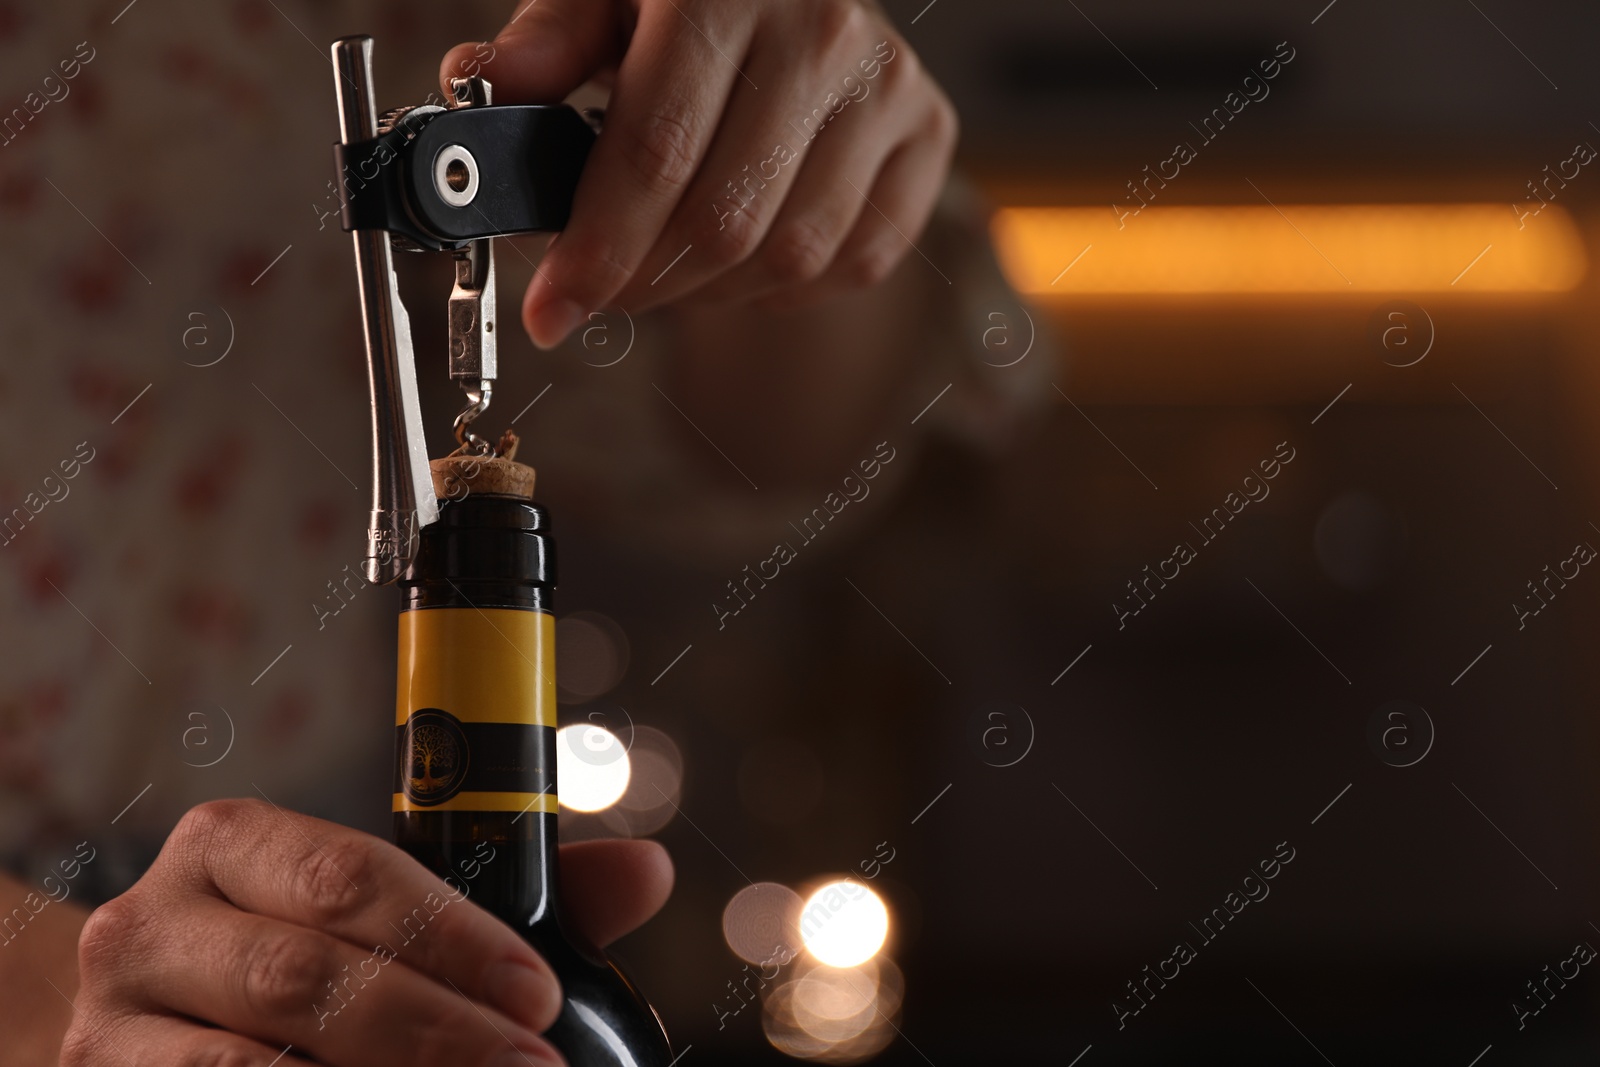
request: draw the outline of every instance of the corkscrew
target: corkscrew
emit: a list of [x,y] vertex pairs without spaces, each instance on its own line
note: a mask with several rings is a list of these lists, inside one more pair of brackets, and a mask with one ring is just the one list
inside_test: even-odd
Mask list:
[[597,120],[568,106],[492,105],[490,84],[478,75],[452,79],[448,106],[430,103],[378,113],[375,104],[371,36],[343,37],[331,46],[340,119],[340,142],[334,145],[342,228],[352,234],[365,340],[372,424],[372,499],[364,568],[369,582],[386,585],[402,575],[414,551],[418,531],[438,519],[439,509],[426,451],[409,317],[399,295],[394,250],[448,252],[454,257],[455,279],[448,301],[448,374],[466,394],[466,404],[453,421],[458,450],[491,455],[495,446],[473,431],[473,424],[489,407],[498,375],[494,237],[562,229],[569,218],[574,190],[595,137]]

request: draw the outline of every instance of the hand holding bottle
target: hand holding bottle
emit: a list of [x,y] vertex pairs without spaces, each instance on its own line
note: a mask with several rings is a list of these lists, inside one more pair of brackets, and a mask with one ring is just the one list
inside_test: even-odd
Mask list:
[[[336,1067],[402,1067],[409,1064],[555,1065],[562,1059],[539,1035],[558,1015],[562,994],[550,967],[511,929],[472,903],[470,876],[446,884],[394,846],[364,833],[248,799],[201,804],[181,819],[154,865],[136,885],[92,914],[80,937],[80,987],[60,1063],[66,1067],[128,1063],[307,1065],[296,1051]],[[671,866],[663,849],[651,842],[613,841],[567,846],[561,853],[563,887],[573,923],[599,945],[634,929],[662,906],[671,888]]]

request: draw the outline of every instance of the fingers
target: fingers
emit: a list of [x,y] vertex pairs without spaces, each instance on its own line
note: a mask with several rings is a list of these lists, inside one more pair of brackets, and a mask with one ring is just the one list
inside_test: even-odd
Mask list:
[[865,108],[846,109],[835,121],[816,132],[808,147],[802,135],[790,142],[804,149],[805,157],[792,168],[800,171],[761,245],[739,271],[724,274],[695,295],[706,301],[745,300],[783,286],[796,287],[817,280],[829,269],[866,205],[856,189],[869,190],[896,143],[910,132],[907,120],[890,125],[869,115]]
[[[793,102],[821,94],[811,68],[800,64],[791,50],[767,49],[751,57],[745,68],[756,84],[767,86],[764,93],[736,80],[724,117],[704,161],[644,261],[644,269],[631,279],[614,301],[637,312],[675,300],[744,261],[760,245],[801,170],[806,138],[788,126],[796,113]],[[690,245],[694,251],[674,261]]]
[[670,895],[675,875],[666,850],[656,842],[640,840],[587,841],[563,846],[560,853],[561,886],[568,919],[595,945],[602,947],[637,928],[661,909]]
[[[923,258],[915,244],[930,216],[941,189],[955,141],[954,114],[951,110],[946,117],[935,117],[932,122],[949,125],[946,136],[917,138],[905,143],[890,156],[870,190],[849,183],[848,190],[863,206],[855,223],[826,272],[814,281],[781,292],[767,300],[769,306],[783,308],[803,306],[883,282],[908,254]],[[937,282],[948,286],[951,282],[937,264],[923,263]]]
[[932,209],[953,151],[956,123],[948,102],[873,4],[855,0],[816,0],[803,4],[720,4],[702,0],[528,0],[492,43],[458,46],[443,61],[441,77],[482,71],[495,84],[498,102],[555,101],[606,67],[617,70],[606,125],[588,159],[566,231],[550,245],[523,302],[523,323],[534,342],[548,349],[582,324],[588,313],[616,303],[639,312],[686,297],[743,301],[770,295],[779,303],[813,300],[882,280],[906,254]]
[[[396,1067],[444,1063],[491,1064],[522,1062],[522,1056],[543,1067],[560,1063],[556,1053],[536,1032],[490,1006],[476,1004],[446,983],[433,981],[406,965],[411,945],[404,938],[439,938],[441,931],[418,925],[410,918],[374,950],[365,950],[313,930],[241,912],[221,901],[207,900],[182,915],[182,938],[159,928],[127,947],[142,958],[133,988],[112,979],[106,986],[122,1001],[191,1017],[265,1043],[290,1044],[323,1062],[348,1067]],[[443,905],[436,922],[449,907],[466,908],[465,904]]]
[[[400,953],[407,967],[455,985],[466,995],[500,1008],[540,1032],[556,1019],[560,1006],[560,985],[546,962],[505,924],[463,899],[461,890],[438,879],[397,848],[363,833],[251,800],[231,800],[201,805],[183,817],[157,862],[180,872],[190,891],[223,899],[241,911],[316,931],[370,951],[374,945],[393,944],[413,928],[426,928],[427,936],[411,938]],[[477,858],[485,865],[494,862],[492,851]]]
[[[560,1011],[560,992],[546,964],[509,929],[393,847],[359,833],[252,800],[203,804],[184,818],[141,883],[90,915],[79,944],[80,992],[62,1063],[76,1065],[130,1062],[289,1065],[316,1062],[345,1067],[427,1067],[443,1062],[504,1067],[558,1067],[561,1057],[539,1036]],[[662,906],[671,890],[672,868],[663,848],[650,841],[591,842],[562,849],[563,884],[576,928],[601,945],[637,927]],[[481,851],[473,859],[485,867],[499,857]]]
[[739,6],[675,2],[646,4],[619,70],[605,128],[593,149],[575,195],[571,222],[545,258],[524,305],[524,323],[535,343],[550,348],[582,321],[585,314],[608,304],[641,266],[702,163],[735,81],[744,79],[737,67],[744,61],[750,33],[747,16]]
[[[289,1046],[273,1047],[235,1034],[201,1027],[180,1020],[156,1019],[147,1023],[145,1029],[150,1031],[145,1047],[160,1050],[159,1062],[170,1067],[210,1067],[217,1064],[235,1064],[253,1067],[313,1067],[313,1062],[296,1055]],[[107,1061],[107,1067],[115,1067],[121,1060]]]
[[624,5],[607,0],[526,0],[492,42],[464,43],[449,51],[440,66],[441,89],[449,98],[451,78],[481,74],[491,82],[496,103],[557,103],[587,80],[602,66],[621,56],[623,29],[616,14]]
[[241,1036],[196,1025],[188,1021],[161,1017],[145,1017],[111,1032],[97,1030],[87,1022],[74,1024],[63,1046],[59,1067],[117,1067],[131,1063],[158,1063],[166,1067],[214,1067],[219,1064],[255,1067],[312,1067],[311,1061],[302,1058],[283,1045],[275,1048]]
[[[632,311],[644,311],[700,289],[719,276],[747,273],[744,265],[766,238],[804,171],[814,166],[813,149],[841,142],[869,156],[886,154],[901,134],[892,111],[866,111],[838,91],[836,69],[847,69],[856,38],[866,36],[871,27],[865,10],[854,3],[838,9],[840,24],[827,29],[828,53],[804,63],[788,39],[765,44],[754,51],[745,69],[763,91],[737,80],[722,122],[700,169],[644,262],[644,267],[614,300]],[[854,80],[861,101],[870,96],[870,88]],[[693,251],[676,264],[673,259],[692,244]]]

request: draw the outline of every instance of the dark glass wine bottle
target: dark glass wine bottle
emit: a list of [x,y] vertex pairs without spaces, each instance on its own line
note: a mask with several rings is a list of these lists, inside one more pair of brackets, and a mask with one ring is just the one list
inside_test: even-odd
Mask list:
[[[565,999],[559,1018],[546,1035],[573,1067],[669,1067],[672,1055],[659,1019],[628,978],[563,920],[557,876],[556,709],[553,600],[556,561],[546,511],[529,497],[468,490],[442,502],[439,520],[421,531],[416,553],[402,581],[397,699],[397,764],[393,798],[395,841],[407,852],[520,933],[548,961],[562,984]],[[478,462],[520,468],[531,486],[532,470],[503,459]],[[471,486],[457,479],[450,488]]]

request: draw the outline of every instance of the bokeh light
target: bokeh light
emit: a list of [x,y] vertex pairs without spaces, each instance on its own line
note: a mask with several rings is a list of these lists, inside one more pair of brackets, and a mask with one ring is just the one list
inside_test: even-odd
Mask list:
[[889,921],[888,911],[880,897],[868,887],[852,880],[841,880],[824,884],[807,899],[799,919],[800,934],[808,951],[821,962],[836,967],[852,967],[871,959],[883,945],[888,933]]
[[796,964],[794,977],[771,990],[764,1003],[762,1026],[770,1044],[790,1057],[831,1064],[857,1064],[872,1059],[897,1036],[894,1022],[904,995],[904,976],[893,961],[882,955],[857,967],[837,968],[803,959]]
[[793,1009],[796,1023],[814,1037],[835,1043],[856,1037],[873,1023],[879,995],[878,967],[871,961],[854,968],[835,968],[824,965],[815,967],[794,982]]
[[598,812],[615,804],[627,790],[631,775],[631,762],[623,742],[608,729],[589,723],[576,723],[558,730],[556,743],[558,792],[561,806],[582,812]]
[[578,611],[561,617],[556,624],[556,645],[558,697],[562,703],[579,703],[600,697],[615,687],[624,676],[630,657],[629,642],[623,629],[608,616],[592,611]]
[[[1084,295],[1204,293],[1280,294],[1349,293],[1559,293],[1576,288],[1587,271],[1587,255],[1577,220],[1561,206],[1551,206],[1537,231],[1524,225],[1505,203],[1469,203],[1153,205],[1142,210],[1136,226],[1102,206],[1007,207],[996,212],[990,229],[1007,278],[1022,292],[1064,298]],[[1507,255],[1488,258],[1469,274],[1460,270],[1488,241]],[[1089,244],[1095,250],[1068,276],[1062,255]]]
[[765,882],[747,886],[734,895],[724,910],[722,923],[725,938],[731,950],[747,963],[765,966],[778,966],[788,962],[799,952],[797,922],[802,902],[798,894],[788,887],[777,883]]
[[635,725],[625,736],[631,770],[627,788],[618,801],[599,815],[600,820],[613,832],[632,837],[652,834],[665,827],[677,814],[682,789],[683,761],[678,747],[666,733],[652,727]]

